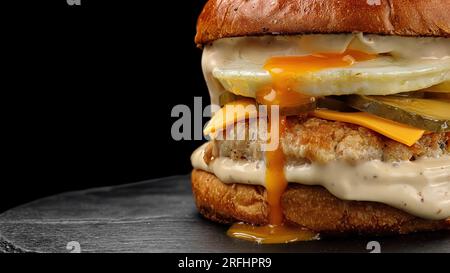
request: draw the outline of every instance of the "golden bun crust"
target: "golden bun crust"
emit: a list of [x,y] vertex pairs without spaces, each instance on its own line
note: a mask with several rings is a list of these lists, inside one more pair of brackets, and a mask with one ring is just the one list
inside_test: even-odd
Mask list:
[[206,4],[198,19],[195,41],[198,45],[204,44],[224,37],[252,36],[270,34],[334,33],[362,32],[366,33],[408,36],[431,36],[450,37],[450,2],[446,0],[279,0],[275,1],[269,0],[209,0]]
[[[424,220],[392,207],[383,204],[372,202],[348,201],[338,199],[321,186],[306,186],[290,184],[282,197],[282,205],[285,218],[292,224],[308,228],[317,232],[334,234],[339,233],[384,234],[403,234],[420,231],[441,230],[450,230],[450,219],[439,221]],[[193,193],[196,205],[200,213],[205,217],[211,220],[222,223],[231,223],[241,221],[257,225],[264,225],[268,223],[269,208],[267,204],[266,190],[260,186],[237,184],[226,184],[222,182],[214,175],[201,170],[194,169],[191,175]]]

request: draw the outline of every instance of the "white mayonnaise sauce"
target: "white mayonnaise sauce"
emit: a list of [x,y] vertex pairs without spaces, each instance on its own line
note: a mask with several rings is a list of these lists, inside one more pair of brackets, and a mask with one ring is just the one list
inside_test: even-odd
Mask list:
[[[319,185],[324,187],[335,196],[344,200],[370,201],[383,203],[407,212],[418,217],[436,220],[450,218],[450,157],[443,157],[439,158],[424,158],[414,161],[386,162],[375,160],[352,165],[342,162],[335,162],[323,164],[286,165],[285,170],[286,179],[292,183],[299,183],[305,185]],[[204,161],[203,157],[206,145],[205,143],[192,154],[191,161],[194,168],[213,173],[224,183],[239,183],[265,186],[265,163],[261,161],[235,161],[229,158],[216,158],[208,166]]]

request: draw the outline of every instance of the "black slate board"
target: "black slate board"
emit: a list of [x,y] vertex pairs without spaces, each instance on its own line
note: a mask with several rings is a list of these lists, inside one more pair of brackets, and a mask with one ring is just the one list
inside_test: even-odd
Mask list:
[[120,186],[100,188],[62,194],[38,200],[15,208],[0,215],[0,252],[68,252],[80,250],[82,252],[370,252],[366,248],[368,242],[375,240],[380,243],[382,252],[450,252],[450,233],[425,233],[403,236],[375,238],[345,237],[282,245],[260,245],[227,237],[225,233],[227,227],[213,223],[200,217],[195,208],[190,190],[189,176],[176,176]]

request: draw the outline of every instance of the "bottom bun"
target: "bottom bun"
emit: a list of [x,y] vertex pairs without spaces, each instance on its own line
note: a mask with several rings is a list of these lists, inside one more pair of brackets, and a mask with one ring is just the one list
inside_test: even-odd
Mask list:
[[[421,219],[405,212],[381,203],[358,201],[349,201],[338,199],[321,186],[306,186],[295,184],[289,184],[281,199],[285,219],[291,224],[307,228],[316,232],[333,234],[340,233],[383,234],[403,234],[420,231],[450,230],[450,219],[437,221]],[[214,175],[205,171],[194,169],[191,176],[193,193],[198,210],[204,217],[217,222],[229,224],[236,222],[244,222],[256,225],[263,225],[268,224],[269,208],[267,201],[267,196],[265,188],[260,186],[241,184],[225,184]]]

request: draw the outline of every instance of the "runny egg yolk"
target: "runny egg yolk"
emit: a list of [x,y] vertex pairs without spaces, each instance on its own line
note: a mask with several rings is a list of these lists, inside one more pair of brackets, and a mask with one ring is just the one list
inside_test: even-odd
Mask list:
[[[312,97],[292,90],[291,87],[293,85],[297,75],[313,72],[329,68],[345,67],[350,66],[359,61],[363,61],[374,59],[375,55],[353,50],[347,50],[342,53],[320,53],[304,56],[287,56],[273,57],[268,60],[263,68],[270,73],[272,78],[272,85],[262,89],[256,94],[256,101],[261,104],[270,105],[278,105],[281,107],[294,107],[309,103],[315,99]],[[232,237],[248,240],[260,243],[284,243],[298,241],[303,241],[317,239],[318,235],[311,231],[286,225],[281,204],[281,197],[288,184],[284,175],[285,156],[280,143],[275,151],[266,151],[265,155],[266,169],[266,182],[267,200],[269,208],[269,225],[263,226],[254,226],[242,223],[234,224],[229,230],[227,234]],[[286,117],[280,117],[280,124],[279,129],[280,138],[286,128]]]
[[335,68],[351,66],[356,62],[374,59],[375,55],[353,50],[347,50],[342,53],[320,53],[304,56],[280,56],[271,58],[264,64],[264,69],[268,71],[272,78],[272,85],[261,89],[256,95],[256,99],[259,103],[269,105],[279,105],[282,107],[296,106],[300,104],[304,104],[310,102],[312,98],[306,95],[292,90],[291,86],[295,84],[296,75],[299,75],[329,68]]

